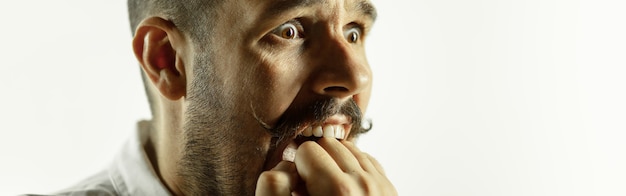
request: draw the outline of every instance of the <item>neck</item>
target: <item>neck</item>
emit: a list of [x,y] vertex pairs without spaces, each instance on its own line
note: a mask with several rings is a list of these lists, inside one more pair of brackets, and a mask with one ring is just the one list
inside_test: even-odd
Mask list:
[[160,180],[173,195],[182,195],[177,185],[180,180],[177,174],[177,161],[174,160],[180,160],[182,145],[181,147],[182,123],[180,116],[181,116],[178,107],[183,104],[176,104],[183,101],[176,101],[162,104],[163,108],[159,109],[153,120],[149,121],[149,125],[148,127],[150,134],[148,141],[144,144],[144,149],[153,168],[156,174]]

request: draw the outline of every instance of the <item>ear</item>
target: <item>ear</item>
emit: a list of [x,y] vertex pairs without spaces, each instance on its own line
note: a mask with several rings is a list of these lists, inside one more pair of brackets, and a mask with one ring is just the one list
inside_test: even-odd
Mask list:
[[184,37],[172,22],[158,17],[151,17],[144,20],[138,25],[133,41],[133,51],[143,70],[155,87],[159,90],[160,94],[170,100],[177,100],[186,95],[186,84],[185,65],[183,59],[183,49]]

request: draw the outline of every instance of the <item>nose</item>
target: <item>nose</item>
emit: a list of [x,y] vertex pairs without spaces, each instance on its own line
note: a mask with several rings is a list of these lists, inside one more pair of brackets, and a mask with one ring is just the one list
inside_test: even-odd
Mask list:
[[367,62],[362,48],[358,48],[344,40],[338,39],[328,42],[321,47],[318,59],[319,60],[313,75],[313,91],[319,94],[331,97],[342,99],[348,98],[360,93],[365,89],[369,87],[371,83],[371,71]]

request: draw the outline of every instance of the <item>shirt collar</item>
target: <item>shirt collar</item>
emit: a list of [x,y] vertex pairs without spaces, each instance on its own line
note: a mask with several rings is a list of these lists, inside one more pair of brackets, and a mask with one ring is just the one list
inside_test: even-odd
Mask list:
[[121,152],[118,153],[111,167],[110,177],[115,188],[122,195],[171,195],[159,179],[143,148],[147,141],[150,133],[149,122],[145,121],[138,122],[137,132],[133,134],[128,142],[124,146]]

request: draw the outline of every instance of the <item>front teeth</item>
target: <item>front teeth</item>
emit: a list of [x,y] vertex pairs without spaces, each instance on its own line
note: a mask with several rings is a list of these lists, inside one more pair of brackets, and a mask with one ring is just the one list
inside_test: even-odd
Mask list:
[[323,135],[323,131],[321,127],[322,126],[315,126],[317,127],[313,128],[313,135],[316,137],[322,137]]
[[302,134],[303,136],[308,137],[312,136],[313,134],[312,126],[311,128],[310,126],[306,128]]
[[319,126],[309,127],[308,127],[300,134],[306,137],[314,136],[317,137],[324,137],[340,139],[344,139],[345,135],[345,131],[342,125],[328,125],[322,126],[324,127],[317,125]]

